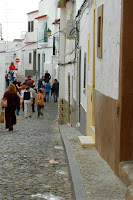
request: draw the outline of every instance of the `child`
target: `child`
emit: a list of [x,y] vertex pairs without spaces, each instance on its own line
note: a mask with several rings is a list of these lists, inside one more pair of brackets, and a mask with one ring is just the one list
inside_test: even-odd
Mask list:
[[38,92],[36,100],[36,104],[34,105],[38,104],[37,107],[38,112],[38,116],[37,116],[39,119],[40,114],[43,118],[44,116],[42,112],[42,108],[44,107],[44,96],[41,89],[39,89]]

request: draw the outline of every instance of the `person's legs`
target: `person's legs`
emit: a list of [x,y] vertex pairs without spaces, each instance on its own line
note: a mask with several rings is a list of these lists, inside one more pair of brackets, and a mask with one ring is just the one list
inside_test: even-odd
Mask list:
[[53,93],[54,101],[55,103],[55,92]]
[[24,102],[24,108],[25,118],[27,118],[27,104],[28,103]]
[[32,108],[31,103],[28,103],[27,106],[27,114],[30,118],[32,114]]
[[19,111],[20,110],[16,109],[16,115],[19,115]]
[[9,79],[6,79],[6,87],[10,86],[9,85]]
[[56,91],[55,94],[55,102],[57,102],[58,93]]
[[35,112],[34,106],[35,102],[35,98],[33,98],[32,111],[33,112]]
[[47,103],[48,101],[49,103],[49,92],[46,92]]
[[40,115],[40,107],[41,106],[37,105],[38,114],[38,118]]

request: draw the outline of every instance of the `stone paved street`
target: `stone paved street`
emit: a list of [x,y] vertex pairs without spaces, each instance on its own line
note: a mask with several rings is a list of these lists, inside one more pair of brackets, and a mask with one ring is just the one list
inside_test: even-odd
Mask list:
[[[42,199],[51,200],[58,200],[62,199],[66,200],[70,200],[72,199],[70,179],[69,178],[66,158],[62,144],[61,137],[59,132],[57,120],[58,105],[53,102],[52,98],[49,103],[47,103],[44,109],[44,118],[37,119],[37,111],[33,114],[32,118],[25,119],[22,110],[19,116],[17,116],[17,124],[14,128],[13,132],[6,131],[4,124],[0,124],[0,186],[0,199],[11,200],[38,200]],[[52,158],[60,163],[56,165],[51,165],[49,162]]]

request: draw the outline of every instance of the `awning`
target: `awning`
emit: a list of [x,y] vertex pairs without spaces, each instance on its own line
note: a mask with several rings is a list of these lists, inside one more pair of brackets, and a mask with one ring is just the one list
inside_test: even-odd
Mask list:
[[39,11],[40,10],[36,10],[28,13],[26,14],[31,14]]
[[51,24],[55,24],[54,25],[59,23],[60,21],[60,19],[56,20]]
[[44,15],[40,16],[34,19],[40,19],[46,17],[47,17],[47,15]]

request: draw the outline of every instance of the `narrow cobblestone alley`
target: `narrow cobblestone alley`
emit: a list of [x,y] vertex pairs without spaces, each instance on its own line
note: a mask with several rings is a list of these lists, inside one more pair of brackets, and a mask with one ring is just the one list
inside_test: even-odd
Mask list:
[[[25,119],[22,110],[19,116],[17,116],[17,124],[14,128],[13,132],[6,131],[4,124],[0,124],[0,186],[0,199],[13,200],[35,200],[44,199],[49,200],[72,199],[71,188],[68,172],[67,164],[65,155],[62,144],[61,138],[58,127],[57,119],[58,105],[53,103],[52,98],[49,103],[47,103],[44,109],[44,118],[37,119],[37,112],[33,113],[32,118]],[[51,165],[49,162],[52,158],[60,163],[56,165]]]

